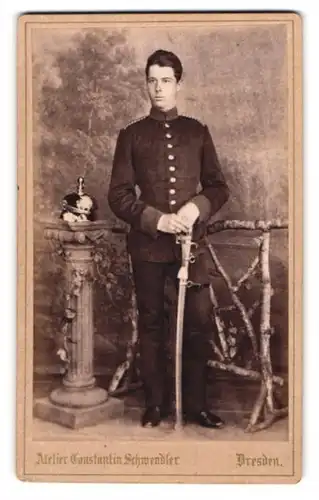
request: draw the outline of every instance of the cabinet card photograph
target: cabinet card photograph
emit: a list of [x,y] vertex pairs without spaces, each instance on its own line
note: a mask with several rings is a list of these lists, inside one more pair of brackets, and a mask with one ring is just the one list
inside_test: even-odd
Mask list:
[[301,19],[296,13],[185,13],[171,14],[27,14],[18,18],[18,201],[17,474],[20,480],[54,482],[173,483],[295,483],[301,479],[302,297],[302,188]]

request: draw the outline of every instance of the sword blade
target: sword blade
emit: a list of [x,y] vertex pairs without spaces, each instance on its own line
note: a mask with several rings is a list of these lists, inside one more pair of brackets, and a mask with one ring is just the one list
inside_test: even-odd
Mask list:
[[185,309],[186,287],[186,283],[180,281],[178,294],[178,298],[176,332],[176,341],[175,364],[175,387],[176,407],[175,409],[176,413],[176,417],[175,428],[182,428],[182,356],[183,336],[184,314]]

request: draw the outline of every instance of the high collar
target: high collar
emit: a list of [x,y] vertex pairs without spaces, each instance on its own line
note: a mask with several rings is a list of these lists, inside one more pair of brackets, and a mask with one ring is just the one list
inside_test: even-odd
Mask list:
[[159,108],[152,107],[150,111],[150,117],[156,120],[161,121],[169,121],[174,119],[177,118],[178,114],[177,108],[175,107],[165,112],[158,109]]

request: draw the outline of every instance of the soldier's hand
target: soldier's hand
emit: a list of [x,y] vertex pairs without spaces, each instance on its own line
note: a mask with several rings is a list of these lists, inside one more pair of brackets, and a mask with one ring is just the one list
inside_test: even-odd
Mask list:
[[200,214],[199,210],[196,204],[191,202],[187,202],[184,206],[180,208],[177,214],[183,222],[188,227],[186,228],[191,229],[193,225],[199,216]]
[[189,231],[188,230],[188,226],[178,214],[173,213],[171,214],[163,214],[160,218],[157,227],[158,230],[163,232],[172,234],[176,234]]

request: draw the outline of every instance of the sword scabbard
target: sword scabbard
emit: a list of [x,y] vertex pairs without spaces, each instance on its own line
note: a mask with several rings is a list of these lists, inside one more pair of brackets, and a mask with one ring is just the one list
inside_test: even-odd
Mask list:
[[185,235],[179,235],[176,242],[181,244],[181,266],[177,276],[179,281],[176,329],[176,344],[175,367],[175,385],[176,407],[176,417],[175,428],[178,429],[182,427],[182,353],[183,337],[184,315],[185,307],[186,291],[188,280],[188,270],[192,255],[191,256],[192,240],[192,233],[191,231]]

